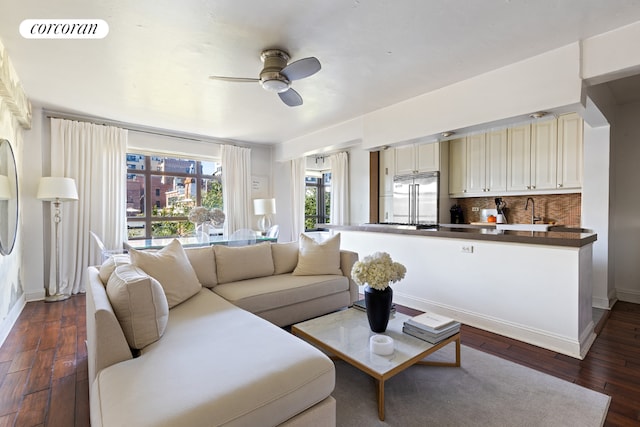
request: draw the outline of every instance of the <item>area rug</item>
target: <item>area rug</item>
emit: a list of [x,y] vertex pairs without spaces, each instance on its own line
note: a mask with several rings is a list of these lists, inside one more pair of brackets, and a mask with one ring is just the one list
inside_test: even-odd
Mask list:
[[[462,346],[462,368],[419,366],[413,366],[391,378],[385,384],[385,422],[378,419],[376,386],[373,379],[345,362],[336,360],[336,386],[333,395],[337,402],[337,425],[343,427],[396,426],[400,427],[425,426],[489,426],[493,427],[512,426],[582,426],[603,426],[611,397],[468,347]],[[454,345],[452,344],[429,357],[429,360],[454,360]]]

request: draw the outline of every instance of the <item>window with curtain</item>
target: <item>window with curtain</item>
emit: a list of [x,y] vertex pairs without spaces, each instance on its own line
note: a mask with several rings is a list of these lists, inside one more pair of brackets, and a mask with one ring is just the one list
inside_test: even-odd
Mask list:
[[195,206],[203,206],[207,208],[223,208],[223,204],[220,163],[211,160],[149,155],[128,152],[126,157],[127,169],[127,181],[126,208],[128,239],[137,239],[186,236],[194,232],[195,224],[188,220],[189,213]]
[[309,174],[305,176],[305,231],[312,231],[322,229],[316,224],[326,224],[330,222],[331,204],[331,171],[319,174]]

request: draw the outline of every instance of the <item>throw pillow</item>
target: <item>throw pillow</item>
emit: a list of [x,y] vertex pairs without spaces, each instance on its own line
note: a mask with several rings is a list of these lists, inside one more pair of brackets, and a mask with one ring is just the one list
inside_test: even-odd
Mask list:
[[197,276],[200,283],[206,287],[211,288],[217,285],[217,279],[215,257],[213,247],[209,246],[204,247],[197,247],[185,248],[185,253]]
[[233,247],[222,245],[215,245],[214,248],[218,281],[220,284],[253,278],[274,275],[274,266],[270,243],[266,242],[258,244],[238,247]]
[[297,265],[298,261],[298,255],[299,251],[298,246],[298,242],[290,242],[288,243],[272,243],[271,247],[274,265],[274,275],[289,273],[293,271]]
[[130,254],[132,264],[138,267],[159,282],[163,289],[167,299],[170,308],[175,306],[188,299],[200,291],[202,286],[179,241],[174,239],[173,241],[159,251],[146,251],[131,249]]
[[108,297],[128,343],[131,348],[140,349],[160,339],[166,329],[168,318],[168,303],[161,286],[158,281],[149,276],[145,272],[131,264],[126,264],[117,267],[108,280],[106,289]]
[[303,234],[300,234],[298,263],[292,274],[295,275],[343,275],[340,266],[340,235],[339,233],[322,242],[317,242],[313,239]]
[[128,254],[116,254],[111,256],[103,262],[99,269],[99,276],[103,284],[106,285],[111,275],[117,266],[131,263],[130,258]]

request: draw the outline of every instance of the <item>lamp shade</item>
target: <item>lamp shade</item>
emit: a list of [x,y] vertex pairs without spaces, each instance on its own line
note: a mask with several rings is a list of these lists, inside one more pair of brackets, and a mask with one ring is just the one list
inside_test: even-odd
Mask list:
[[46,201],[68,201],[77,200],[78,196],[75,182],[72,178],[60,177],[42,177],[40,180],[37,195],[38,199]]
[[276,213],[275,199],[271,198],[271,199],[253,199],[254,207],[254,215],[260,215],[271,214]]
[[12,193],[11,188],[8,177],[4,175],[0,175],[0,200],[8,200],[12,198]]

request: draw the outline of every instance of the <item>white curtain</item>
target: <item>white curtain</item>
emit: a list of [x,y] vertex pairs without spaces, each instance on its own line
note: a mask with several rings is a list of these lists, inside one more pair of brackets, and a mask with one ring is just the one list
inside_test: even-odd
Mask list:
[[[74,294],[83,292],[87,266],[101,263],[101,256],[88,231],[92,231],[101,237],[107,249],[122,249],[126,234],[126,151],[128,131],[115,127],[58,119],[51,119],[51,176],[61,176],[73,178],[76,183],[78,194],[78,202],[63,202],[62,207],[62,220],[59,226],[60,238],[60,262],[61,292]],[[55,250],[51,250],[50,288],[55,288]],[[54,233],[52,224],[51,243]]]
[[222,145],[221,150],[222,176],[223,202],[226,218],[224,226],[224,232],[227,236],[239,229],[251,228],[251,218],[252,214],[251,197],[251,149],[228,145]]
[[341,152],[329,156],[331,175],[331,200],[330,223],[336,225],[345,225],[349,223],[349,165],[347,152]]
[[300,235],[305,229],[305,182],[306,162],[304,157],[292,160],[291,161],[291,184],[292,222],[292,240],[297,241]]

